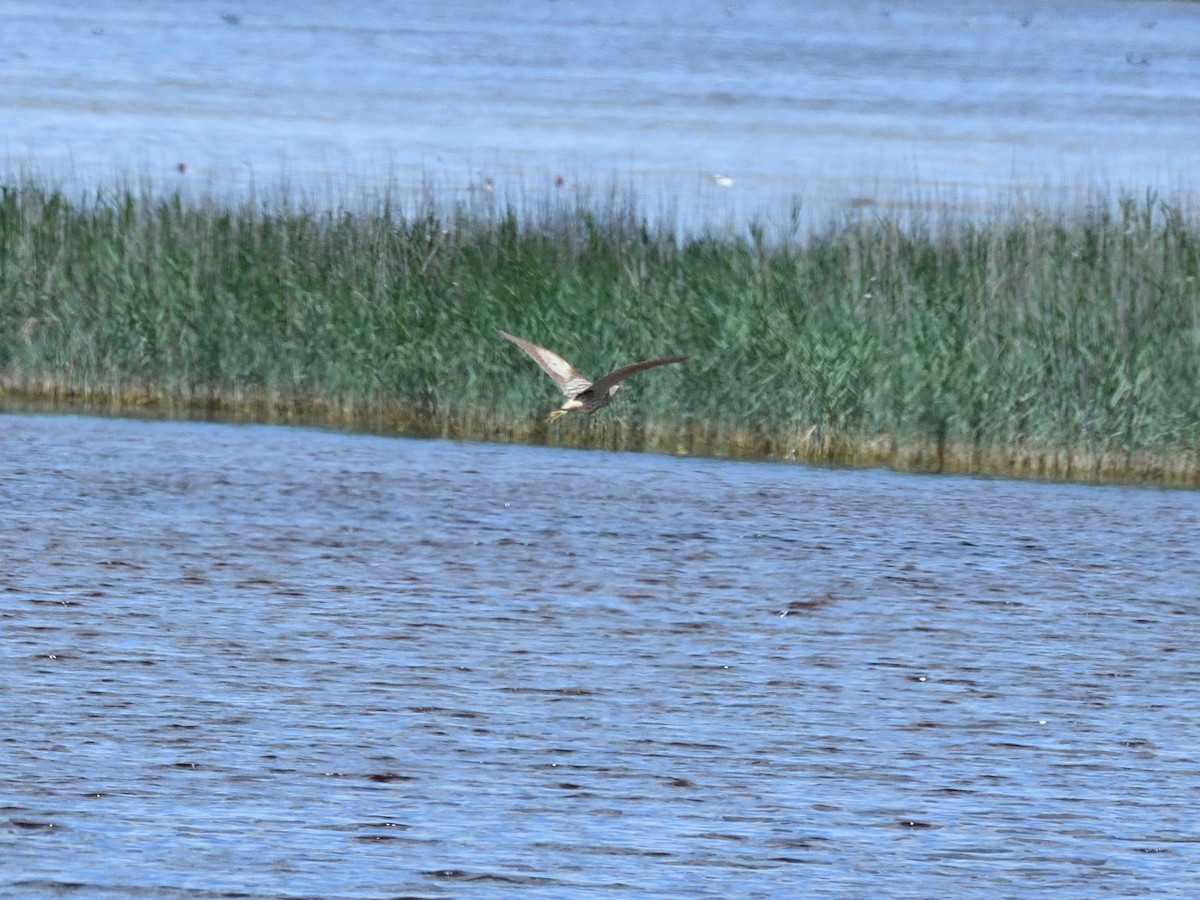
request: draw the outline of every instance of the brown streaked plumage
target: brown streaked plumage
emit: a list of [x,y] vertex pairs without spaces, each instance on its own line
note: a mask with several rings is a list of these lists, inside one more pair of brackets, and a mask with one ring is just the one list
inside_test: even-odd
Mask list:
[[590,414],[608,405],[621,388],[619,382],[637,372],[657,366],[683,362],[689,358],[683,355],[671,356],[648,360],[622,366],[603,376],[595,382],[591,382],[564,359],[551,351],[499,329],[503,337],[516,345],[538,364],[555,382],[567,398],[560,409],[553,411],[548,418],[552,422],[571,411],[578,410]]

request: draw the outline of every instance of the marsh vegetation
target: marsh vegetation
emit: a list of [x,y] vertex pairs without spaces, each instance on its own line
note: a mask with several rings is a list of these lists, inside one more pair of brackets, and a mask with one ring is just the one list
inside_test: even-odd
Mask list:
[[[302,419],[392,432],[896,466],[900,468],[1200,484],[1200,227],[1186,207],[1149,197],[1106,198],[1074,211],[1017,210],[983,219],[943,209],[901,218],[862,209],[812,235],[758,225],[744,234],[681,234],[647,224],[631,198],[612,193],[599,202],[475,207],[381,199],[350,209],[280,200],[229,204],[121,187],[79,199],[38,184],[11,184],[0,193],[0,400],[275,420]],[[592,421],[545,426],[545,414],[561,401],[548,379],[495,333],[498,327],[551,347],[594,376],[625,360],[687,352],[689,363],[648,373]]]

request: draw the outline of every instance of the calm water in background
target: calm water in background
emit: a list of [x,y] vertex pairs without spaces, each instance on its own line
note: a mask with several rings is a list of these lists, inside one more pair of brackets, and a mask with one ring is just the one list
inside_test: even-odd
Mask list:
[[1032,896],[1063,889],[1092,895],[1193,897],[1200,888],[1200,766],[1196,752],[1200,703],[1200,494],[827,470],[670,457],[400,440],[290,428],[5,415],[0,423],[0,888],[7,894],[366,897],[531,894],[542,896]]
[[456,200],[531,202],[617,183],[636,192],[646,215],[677,215],[685,224],[717,226],[756,215],[783,221],[796,197],[803,199],[802,217],[820,224],[849,204],[884,210],[918,201],[967,208],[991,202],[1073,203],[1105,189],[1195,193],[1200,168],[1200,10],[1187,2],[953,0],[799,3],[788,0],[604,3],[585,0],[419,3],[121,0],[98,5],[52,0],[0,0],[0,172],[26,170],[56,179],[75,193],[119,175],[170,189],[242,193],[288,186],[323,200],[361,200],[391,183],[403,198],[424,182]]

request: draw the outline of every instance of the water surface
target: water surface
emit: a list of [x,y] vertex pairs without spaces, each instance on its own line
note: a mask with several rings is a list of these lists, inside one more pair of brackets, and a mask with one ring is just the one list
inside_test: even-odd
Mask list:
[[564,0],[521,4],[451,0],[435,4],[323,3],[121,0],[102,5],[0,0],[0,149],[8,170],[47,174],[77,192],[122,175],[168,188],[235,193],[288,188],[324,202],[360,202],[391,184],[404,196],[423,183],[454,200],[529,202],[617,185],[637,194],[645,214],[716,226],[758,215],[785,222],[796,198],[802,201],[800,221],[820,223],[848,206],[886,210],[916,202],[970,208],[991,203],[1084,203],[1099,190],[1194,192],[1200,169],[1200,20],[1193,3],[1098,0],[1035,3],[1011,0],[798,3],[776,0],[619,4]]
[[813,469],[786,465],[394,439],[289,428],[5,414],[0,419],[0,694],[7,721],[0,733],[0,890],[11,895],[356,897],[497,895],[622,896],[1022,897],[1073,888],[1093,896],[1193,896],[1200,887],[1200,769],[1196,757],[1200,494]]

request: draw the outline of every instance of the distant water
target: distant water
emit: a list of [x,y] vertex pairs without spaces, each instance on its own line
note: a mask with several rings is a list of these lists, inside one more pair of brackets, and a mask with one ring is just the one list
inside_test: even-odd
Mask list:
[[302,897],[617,896],[776,897],[1195,897],[1200,891],[1200,767],[1196,760],[1200,634],[1200,494],[813,469],[795,466],[378,438],[291,428],[0,415],[0,893],[5,896]]
[[322,3],[126,0],[102,4],[0,0],[0,170],[47,175],[76,190],[121,176],[168,188],[244,195],[283,186],[323,202],[357,202],[390,186],[406,197],[421,183],[456,201],[530,203],[617,187],[636,193],[644,212],[693,224],[737,223],[758,214],[782,223],[798,198],[801,222],[822,221],[846,207],[887,209],[914,201],[974,208],[992,202],[1075,203],[1101,189],[1193,193],[1200,168],[1200,19],[1195,3],[1082,0],[1031,3],[1002,0],[798,3],[782,0],[623,4],[560,0],[556,2]]

